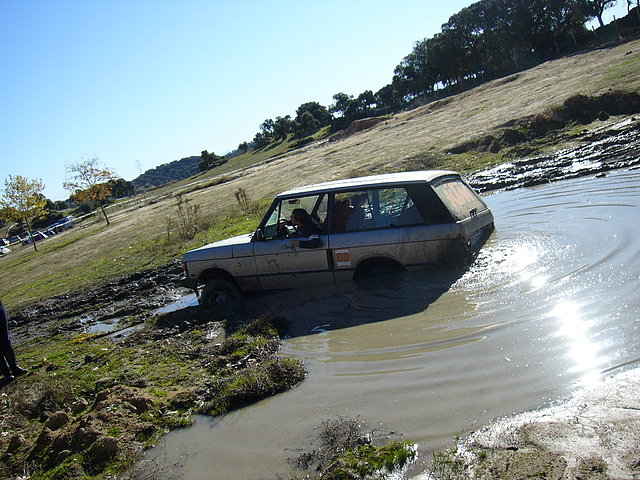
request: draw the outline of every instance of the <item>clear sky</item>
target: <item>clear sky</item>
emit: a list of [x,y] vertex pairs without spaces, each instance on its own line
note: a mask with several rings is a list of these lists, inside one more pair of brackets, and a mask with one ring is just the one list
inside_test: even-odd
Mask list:
[[[355,96],[367,89],[375,92],[391,81],[394,67],[412,50],[414,42],[434,35],[453,13],[474,2],[470,0],[327,0],[323,2],[232,0],[0,0],[0,190],[8,174],[42,179],[46,185],[45,195],[55,201],[69,197],[63,186],[66,165],[95,157],[128,181],[147,169],[207,150],[222,155],[251,140],[265,119],[294,114],[298,106],[311,100],[329,106],[335,93],[343,92]],[[618,6],[605,12],[605,22],[626,14],[625,0],[618,0]]]

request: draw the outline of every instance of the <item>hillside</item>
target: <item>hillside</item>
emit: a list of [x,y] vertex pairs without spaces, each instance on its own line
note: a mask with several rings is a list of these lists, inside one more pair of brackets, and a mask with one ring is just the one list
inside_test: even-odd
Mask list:
[[[389,171],[434,168],[444,166],[467,172],[483,165],[502,161],[505,156],[480,153],[453,155],[447,152],[462,144],[494,134],[510,122],[545,113],[560,105],[571,96],[578,94],[597,96],[613,90],[636,92],[640,90],[640,40],[608,48],[601,49],[545,63],[533,69],[487,83],[461,94],[392,116],[366,130],[336,141],[325,139],[243,171],[242,177],[233,182],[220,185],[213,190],[193,192],[194,202],[214,193],[221,199],[233,200],[232,191],[240,186],[250,192],[252,198],[262,198],[296,185]],[[555,143],[541,148],[560,148]],[[234,162],[230,160],[227,170],[233,168]]]
[[152,169],[146,171],[132,181],[137,190],[146,190],[188,178],[198,173],[198,164],[202,159],[198,156],[190,156],[168,163],[160,165]]
[[[7,305],[13,306],[96,283],[115,276],[162,264],[178,258],[186,250],[212,240],[255,228],[259,218],[239,212],[234,193],[242,188],[251,199],[265,202],[276,193],[297,185],[383,172],[435,168],[449,168],[468,173],[477,169],[509,159],[513,152],[501,151],[496,153],[472,151],[456,154],[448,153],[463,144],[493,135],[497,136],[509,125],[517,124],[518,120],[547,113],[575,94],[598,96],[613,90],[640,92],[640,39],[629,42],[545,63],[530,70],[490,82],[458,95],[392,116],[367,129],[340,139],[323,139],[291,152],[255,162],[243,155],[232,159],[221,167],[160,189],[111,214],[112,226],[106,227],[97,219],[94,223],[46,241],[35,255],[31,249],[20,249],[0,259],[4,282],[0,287],[0,296]],[[178,218],[175,194],[181,192],[190,205],[197,206],[198,216],[214,225],[191,241],[183,241],[174,233]],[[538,151],[556,149],[581,141],[574,131],[585,132],[607,124],[597,120],[589,125],[569,125],[546,142],[532,142],[526,147]]]

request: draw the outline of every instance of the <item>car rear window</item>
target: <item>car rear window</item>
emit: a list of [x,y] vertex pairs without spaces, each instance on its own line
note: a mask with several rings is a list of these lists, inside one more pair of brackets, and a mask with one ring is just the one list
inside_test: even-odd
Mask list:
[[477,194],[459,178],[447,178],[433,185],[437,194],[450,211],[459,221],[474,215],[480,211],[485,210],[487,207]]

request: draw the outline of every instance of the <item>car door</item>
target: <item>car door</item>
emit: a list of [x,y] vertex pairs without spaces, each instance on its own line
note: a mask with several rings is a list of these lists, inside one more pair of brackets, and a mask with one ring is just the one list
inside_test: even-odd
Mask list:
[[429,187],[424,184],[375,187],[364,190],[355,190],[342,192],[335,195],[333,203],[333,222],[330,234],[330,245],[336,283],[351,279],[357,266],[364,262],[382,259],[389,259],[408,268],[432,264],[438,261],[450,245],[459,235],[459,229],[440,201],[437,205],[428,205],[425,197]]
[[293,247],[291,243],[293,239],[302,240],[291,225],[287,225],[292,211],[296,208],[303,208],[322,225],[326,217],[327,195],[315,195],[279,199],[274,203],[261,224],[260,233],[254,242],[253,249],[260,289],[286,289],[324,283],[333,282],[333,276],[329,269],[327,256],[328,240],[327,236],[323,231],[320,236],[322,246],[313,249]]

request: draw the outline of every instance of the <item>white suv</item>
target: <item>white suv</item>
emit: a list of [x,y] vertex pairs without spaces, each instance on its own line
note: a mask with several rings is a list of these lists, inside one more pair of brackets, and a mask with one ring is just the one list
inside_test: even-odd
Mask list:
[[[437,264],[458,264],[479,249],[494,228],[492,214],[480,197],[457,173],[450,171],[419,171],[357,178],[295,188],[278,194],[255,232],[207,245],[184,254],[182,260],[185,277],[181,283],[199,292],[198,286],[205,285],[199,296],[200,304],[230,310],[238,309],[242,304],[242,293],[248,291],[294,288],[323,283],[357,280],[379,271],[395,271]],[[316,226],[320,241],[313,244],[317,248],[300,248],[300,227],[289,223],[293,211],[304,209]]]

